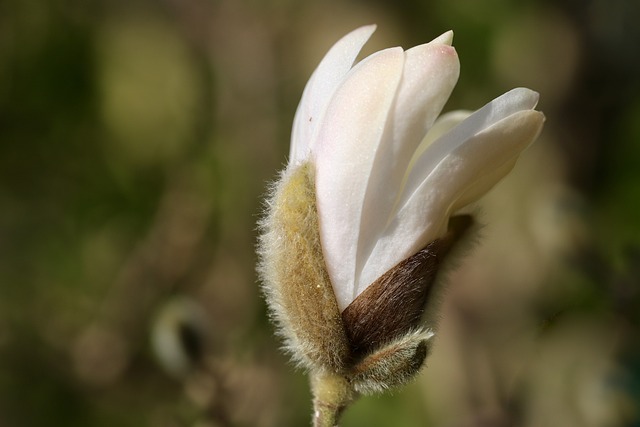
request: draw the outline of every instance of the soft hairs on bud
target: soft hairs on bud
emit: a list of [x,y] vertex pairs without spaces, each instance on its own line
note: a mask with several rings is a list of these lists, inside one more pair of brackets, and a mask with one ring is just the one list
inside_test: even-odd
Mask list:
[[423,365],[430,350],[430,340],[435,335],[431,331],[419,328],[403,335],[382,346],[375,352],[365,357],[352,368],[351,384],[356,391],[362,394],[372,394],[405,384],[412,380]]
[[260,225],[258,248],[259,261],[258,268],[267,302],[280,333],[284,337],[286,349],[299,364],[310,370],[341,372],[350,356],[345,331],[325,265],[319,234],[318,217],[316,209],[313,167],[309,162],[291,171],[285,170],[267,202],[267,213]]

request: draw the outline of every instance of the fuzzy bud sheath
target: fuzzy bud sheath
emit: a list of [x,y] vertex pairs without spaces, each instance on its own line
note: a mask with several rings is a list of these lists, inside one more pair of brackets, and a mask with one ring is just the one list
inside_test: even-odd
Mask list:
[[350,357],[350,352],[345,330],[325,265],[321,246],[311,164],[307,163],[290,173],[283,174],[268,203],[270,209],[262,224],[259,245],[259,268],[264,284],[264,290],[271,313],[285,342],[286,349],[298,364],[310,370],[341,373],[345,371]]

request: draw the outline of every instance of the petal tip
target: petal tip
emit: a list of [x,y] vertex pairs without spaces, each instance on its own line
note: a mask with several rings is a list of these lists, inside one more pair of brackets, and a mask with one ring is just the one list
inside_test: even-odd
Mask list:
[[369,40],[367,39],[375,32],[377,28],[377,24],[369,24],[357,28],[346,35],[345,37],[357,36],[361,35],[365,37],[365,40]]
[[450,46],[452,45],[453,39],[454,34],[452,30],[449,30],[432,40],[429,44],[442,44]]
[[533,90],[528,88],[522,88],[522,89],[527,91],[531,94],[529,95],[536,100],[536,104],[539,99],[540,95],[539,92]]
[[535,118],[533,120],[537,123],[538,127],[537,135],[538,134],[539,135],[545,122],[546,122],[546,117],[544,113],[539,111],[533,110],[536,114]]
[[536,106],[539,100],[540,95],[538,92],[528,88],[524,87],[519,87],[512,90],[512,92],[515,92],[519,94],[522,98],[526,98],[530,100],[533,104],[533,109]]

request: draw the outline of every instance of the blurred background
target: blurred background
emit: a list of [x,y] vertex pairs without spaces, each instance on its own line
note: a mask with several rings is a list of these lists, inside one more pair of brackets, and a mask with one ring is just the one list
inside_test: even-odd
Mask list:
[[342,1],[248,0],[10,0],[0,3],[0,426],[309,426],[310,398],[305,374],[294,370],[279,351],[254,274],[255,226],[265,188],[286,161],[292,119],[305,82],[330,45],[353,28],[373,22],[379,25],[364,53],[399,44],[408,49],[453,28],[462,76],[446,109],[477,108],[512,87],[526,86],[539,91],[547,122],[541,139],[523,155],[513,174],[488,194],[478,209],[483,235],[475,250],[449,276],[448,290],[442,299],[439,337],[420,380],[387,396],[363,398],[346,412],[342,426],[640,426],[640,25],[640,3],[633,0]]

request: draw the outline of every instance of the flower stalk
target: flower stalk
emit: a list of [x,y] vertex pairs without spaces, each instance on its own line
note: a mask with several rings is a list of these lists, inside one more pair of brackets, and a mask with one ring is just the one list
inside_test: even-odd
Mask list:
[[341,415],[346,408],[357,398],[357,394],[352,388],[347,379],[342,376],[334,374],[323,374],[317,373],[311,377],[311,388],[313,396],[313,427],[333,427],[337,426]]

